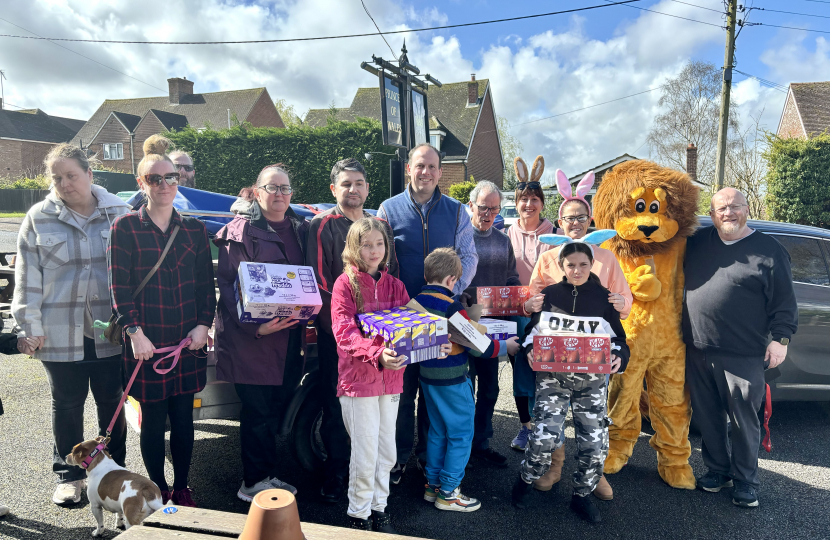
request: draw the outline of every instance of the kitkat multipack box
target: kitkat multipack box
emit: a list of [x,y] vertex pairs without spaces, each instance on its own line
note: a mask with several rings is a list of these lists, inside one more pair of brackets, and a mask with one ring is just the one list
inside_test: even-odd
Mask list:
[[535,335],[533,341],[533,371],[542,371],[574,373],[611,373],[611,337],[606,334],[592,334],[554,333],[556,334]]
[[312,268],[304,266],[246,262],[240,262],[236,287],[236,295],[238,314],[240,322],[261,324],[272,320],[277,317],[298,319],[302,322],[313,320],[322,308],[322,300],[317,286]]
[[416,363],[437,358],[441,344],[448,343],[448,324],[447,319],[435,315],[424,313],[405,307],[395,308],[365,313],[357,315],[358,323],[364,335],[368,337],[381,335],[387,348],[395,350],[398,354],[407,356],[407,360],[404,364]]
[[482,306],[481,316],[502,316],[523,315],[523,304],[529,299],[529,288],[525,286],[505,286],[503,287],[477,287],[477,304]]

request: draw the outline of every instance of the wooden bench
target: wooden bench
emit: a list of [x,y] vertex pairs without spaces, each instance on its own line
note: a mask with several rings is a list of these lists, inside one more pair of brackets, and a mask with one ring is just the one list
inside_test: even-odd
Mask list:
[[[141,526],[132,527],[118,536],[118,540],[217,540],[217,538],[237,538],[243,531],[247,515],[195,508],[179,507],[166,507],[150,516]],[[420,540],[414,537],[389,535],[318,524],[302,522],[301,528],[307,540],[408,540]],[[170,508],[176,509],[172,514],[164,511]]]

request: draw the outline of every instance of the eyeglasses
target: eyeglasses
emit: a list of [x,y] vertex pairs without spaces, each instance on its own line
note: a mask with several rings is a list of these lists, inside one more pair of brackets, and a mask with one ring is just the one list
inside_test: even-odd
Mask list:
[[191,165],[177,164],[176,166],[178,170],[184,169],[184,171],[189,172],[193,172],[195,169],[195,167]]
[[265,191],[269,194],[275,194],[279,191],[283,195],[290,195],[294,192],[291,186],[286,184],[283,185],[267,184],[263,186],[258,186],[257,189],[261,189]]
[[721,215],[726,213],[727,209],[731,210],[733,213],[737,213],[744,207],[749,206],[745,204],[734,204],[730,205],[719,207],[714,210],[717,214]]
[[479,206],[477,205],[476,207],[479,213],[480,214],[484,215],[489,214],[498,214],[500,211],[500,206],[491,207],[483,206]]
[[590,219],[588,215],[584,215],[572,216],[564,216],[560,218],[562,220],[570,224],[573,224],[577,222],[581,223],[585,223]]
[[521,182],[517,184],[517,190],[522,191],[526,189],[531,189],[533,190],[542,188],[540,182]]
[[180,175],[177,173],[168,173],[164,175],[156,174],[148,174],[143,176],[143,180],[149,185],[154,186],[159,186],[163,180],[165,182],[170,186],[177,186],[179,182]]

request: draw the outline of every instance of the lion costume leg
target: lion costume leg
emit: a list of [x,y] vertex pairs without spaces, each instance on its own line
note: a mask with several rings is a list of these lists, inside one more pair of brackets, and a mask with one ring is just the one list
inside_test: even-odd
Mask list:
[[609,390],[609,401],[608,405],[609,415],[613,423],[609,428],[609,452],[604,465],[604,473],[613,474],[619,471],[628,462],[641,431],[641,417],[639,407],[640,397],[643,387],[643,380],[648,363],[648,359],[640,355],[635,343],[631,343],[631,360],[625,372],[617,375],[612,375]]

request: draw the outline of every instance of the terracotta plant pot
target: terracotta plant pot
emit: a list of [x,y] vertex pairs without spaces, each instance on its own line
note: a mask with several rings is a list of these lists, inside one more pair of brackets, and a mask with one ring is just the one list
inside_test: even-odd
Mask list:
[[243,532],[239,537],[240,540],[305,540],[301,529],[295,496],[286,490],[272,489],[260,492],[253,498]]

